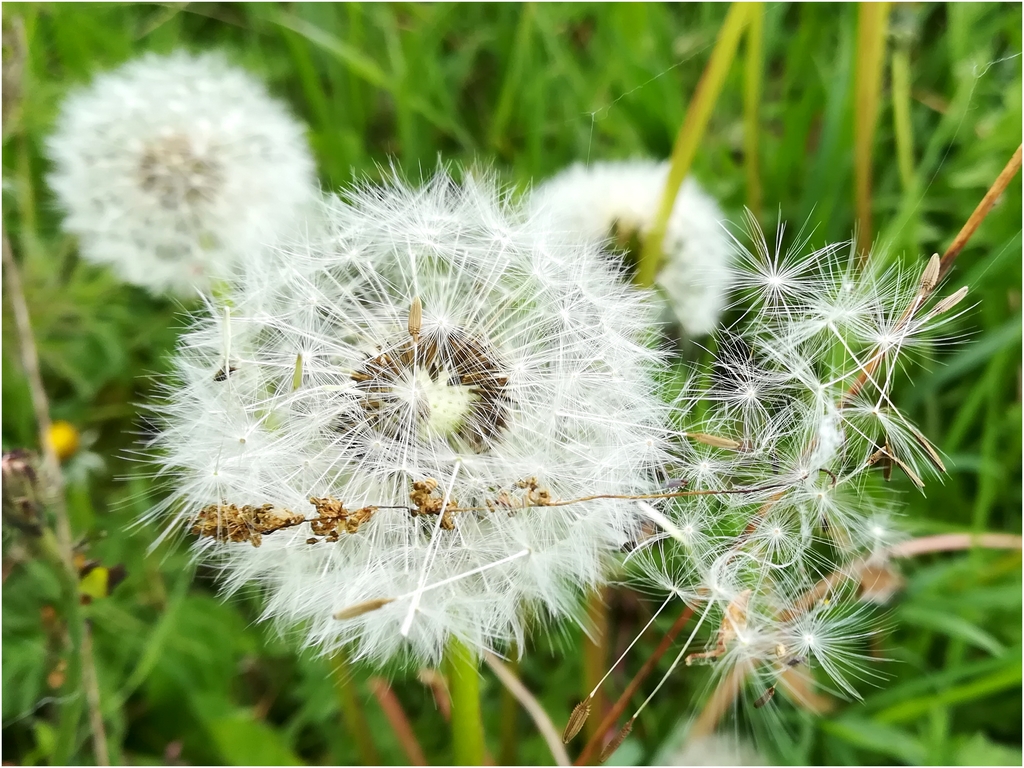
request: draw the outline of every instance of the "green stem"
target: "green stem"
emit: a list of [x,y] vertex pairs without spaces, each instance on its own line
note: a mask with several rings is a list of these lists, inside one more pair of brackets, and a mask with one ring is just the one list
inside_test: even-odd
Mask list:
[[663,258],[662,247],[668,221],[681,185],[689,170],[710,118],[711,113],[723,86],[725,77],[735,56],[741,34],[749,16],[751,4],[735,2],[731,5],[710,58],[698,84],[674,144],[667,181],[658,212],[643,247],[635,282],[648,288],[653,285]]
[[880,101],[880,94],[890,2],[862,2],[859,4],[856,55],[854,150],[855,196],[859,241],[868,245],[862,251],[862,259],[869,251],[872,235],[872,153]]
[[453,637],[448,647],[444,664],[451,701],[451,718],[454,765],[483,765],[485,757],[485,742],[481,710],[478,662],[472,651]]
[[361,705],[357,697],[350,666],[344,651],[339,649],[330,659],[331,673],[339,707],[347,730],[358,751],[362,765],[379,765],[380,761]]
[[759,145],[760,103],[762,99],[763,65],[764,3],[752,3],[749,12],[749,28],[746,39],[743,112],[744,116],[744,161],[746,173],[747,204],[755,219],[760,220],[762,200],[762,192],[760,176]]

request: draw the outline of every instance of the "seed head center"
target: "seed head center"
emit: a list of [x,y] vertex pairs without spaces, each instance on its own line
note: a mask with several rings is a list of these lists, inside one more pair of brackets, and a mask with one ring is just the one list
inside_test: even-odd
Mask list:
[[459,329],[446,329],[420,333],[417,322],[416,335],[405,336],[366,362],[351,375],[360,392],[363,410],[372,429],[402,441],[425,442],[442,439],[457,449],[486,450],[504,430],[512,403],[507,390],[507,377],[497,352],[490,344]]
[[213,160],[197,150],[185,136],[175,134],[157,139],[146,146],[139,163],[140,184],[143,190],[153,193],[164,207],[173,211],[185,205],[195,204],[211,199],[220,183],[220,170]]
[[420,427],[423,437],[428,439],[432,436],[447,438],[457,434],[471,413],[473,404],[481,398],[472,386],[462,384],[448,371],[442,370],[435,379],[425,368],[416,368],[407,382],[407,389],[398,396],[405,399],[407,403],[420,413]]

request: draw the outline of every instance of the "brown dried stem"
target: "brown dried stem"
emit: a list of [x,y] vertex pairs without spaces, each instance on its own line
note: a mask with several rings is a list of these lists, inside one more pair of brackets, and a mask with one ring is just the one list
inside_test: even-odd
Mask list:
[[49,437],[51,425],[48,400],[40,371],[39,358],[19,271],[5,230],[2,235],[2,261],[6,284],[14,315],[22,360],[37,425],[45,475],[48,481],[41,487],[54,514],[58,558],[65,573],[68,592],[68,624],[71,635],[77,642],[76,654],[80,665],[80,680],[89,710],[89,720],[95,760],[98,765],[110,765],[106,735],[100,707],[100,696],[91,645],[91,635],[78,606],[78,575],[74,564],[72,532],[65,497],[64,481],[55,447]]
[[[937,279],[925,290],[921,291],[921,300],[914,303],[901,320],[896,330],[911,319],[913,315],[924,303],[936,286],[948,273],[952,268],[956,259],[989,213],[997,200],[1021,168],[1022,158],[1022,146],[1019,146],[1013,155],[940,259]],[[874,372],[882,358],[882,351],[874,350],[863,370],[848,391],[844,402],[856,395]]]
[[[310,503],[318,510],[318,516],[308,518],[287,508],[276,507],[271,504],[238,506],[230,503],[207,505],[193,520],[192,532],[198,536],[212,538],[226,542],[249,542],[255,547],[260,547],[262,536],[307,523],[311,523],[313,535],[329,541],[337,541],[341,533],[353,534],[380,509],[395,509],[404,510],[416,515],[440,513],[440,503],[430,507],[421,502],[415,505],[372,505],[353,510],[346,509],[341,501],[332,497],[317,498],[312,496]],[[566,506],[601,499],[636,500],[666,499],[710,495],[756,494],[782,487],[774,485],[747,488],[711,489],[635,495],[600,494],[565,500],[553,501],[541,495],[536,503],[526,500],[519,506],[509,507],[500,506],[470,507],[446,506],[444,515],[471,512],[492,512],[498,509],[518,510],[523,509]],[[311,544],[320,539],[310,539]]]
[[548,746],[557,766],[570,766],[571,762],[560,740],[560,736],[551,719],[541,705],[533,695],[504,663],[494,655],[490,653],[485,653],[483,659],[506,688],[519,702],[531,717]]
[[376,677],[369,681],[370,689],[380,705],[389,723],[409,761],[410,765],[424,766],[428,765],[423,750],[417,739],[406,714],[397,698],[386,681]]
[[1015,152],[960,231],[942,256],[939,277],[940,281],[950,270],[954,262],[975,232],[991,210],[998,198],[1003,194],[1010,182],[1021,169],[1022,161],[1022,146],[1018,146]]

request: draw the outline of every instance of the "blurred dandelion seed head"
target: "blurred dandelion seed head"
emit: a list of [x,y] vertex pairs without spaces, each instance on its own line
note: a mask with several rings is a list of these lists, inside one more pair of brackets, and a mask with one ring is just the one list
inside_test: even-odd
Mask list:
[[265,244],[278,240],[300,221],[316,192],[314,168],[301,124],[254,78],[215,55],[178,52],[166,57],[150,54],[103,75],[68,96],[46,148],[54,166],[48,180],[65,214],[65,229],[78,236],[83,257],[113,267],[125,280],[152,290],[186,295],[209,288],[212,281],[227,278],[239,263],[257,258]]
[[[576,163],[538,187],[530,198],[536,214],[550,217],[551,226],[592,238],[607,239],[615,235],[621,249],[630,238],[644,239],[654,223],[668,176],[669,163],[647,160]],[[672,318],[691,336],[705,335],[714,329],[726,304],[731,262],[735,254],[735,244],[724,226],[725,216],[717,202],[689,177],[681,187],[670,217],[664,243],[664,264],[655,282],[666,296],[669,311],[665,319]]]

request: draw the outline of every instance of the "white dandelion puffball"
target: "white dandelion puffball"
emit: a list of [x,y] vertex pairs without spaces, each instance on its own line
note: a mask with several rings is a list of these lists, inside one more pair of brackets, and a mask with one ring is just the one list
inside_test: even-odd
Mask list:
[[[631,160],[572,165],[539,187],[530,197],[533,208],[552,217],[553,225],[592,238],[615,237],[624,242],[635,236],[642,240],[652,227],[666,183],[669,163],[650,160]],[[730,265],[736,250],[732,239],[724,227],[725,216],[716,201],[691,178],[687,178],[680,189],[668,223],[663,246],[665,258],[656,282],[665,294],[672,313],[687,334],[697,336],[709,333],[714,329],[726,304],[730,278]]]
[[111,266],[127,281],[153,290],[187,295],[229,275],[233,266],[289,230],[316,194],[315,170],[302,125],[249,74],[226,63],[220,56],[178,52],[169,56],[147,55],[112,72],[101,74],[87,87],[70,94],[63,106],[55,132],[46,142],[54,168],[48,179],[65,214],[65,229],[78,236],[84,258]]
[[637,526],[635,501],[603,498],[559,505],[582,497],[644,493],[663,460],[664,408],[652,378],[662,367],[662,354],[651,346],[649,295],[625,285],[597,244],[546,231],[487,181],[454,182],[443,173],[421,189],[392,180],[380,188],[363,187],[323,203],[324,235],[278,250],[277,259],[245,274],[228,298],[184,337],[164,417],[166,429],[156,442],[164,472],[176,479],[175,522],[197,532],[207,553],[222,563],[229,589],[253,582],[266,588],[266,618],[307,623],[309,643],[327,650],[351,643],[357,656],[375,661],[437,662],[452,636],[478,651],[520,641],[534,620],[574,615],[581,592],[602,582],[605,559],[627,541]]

